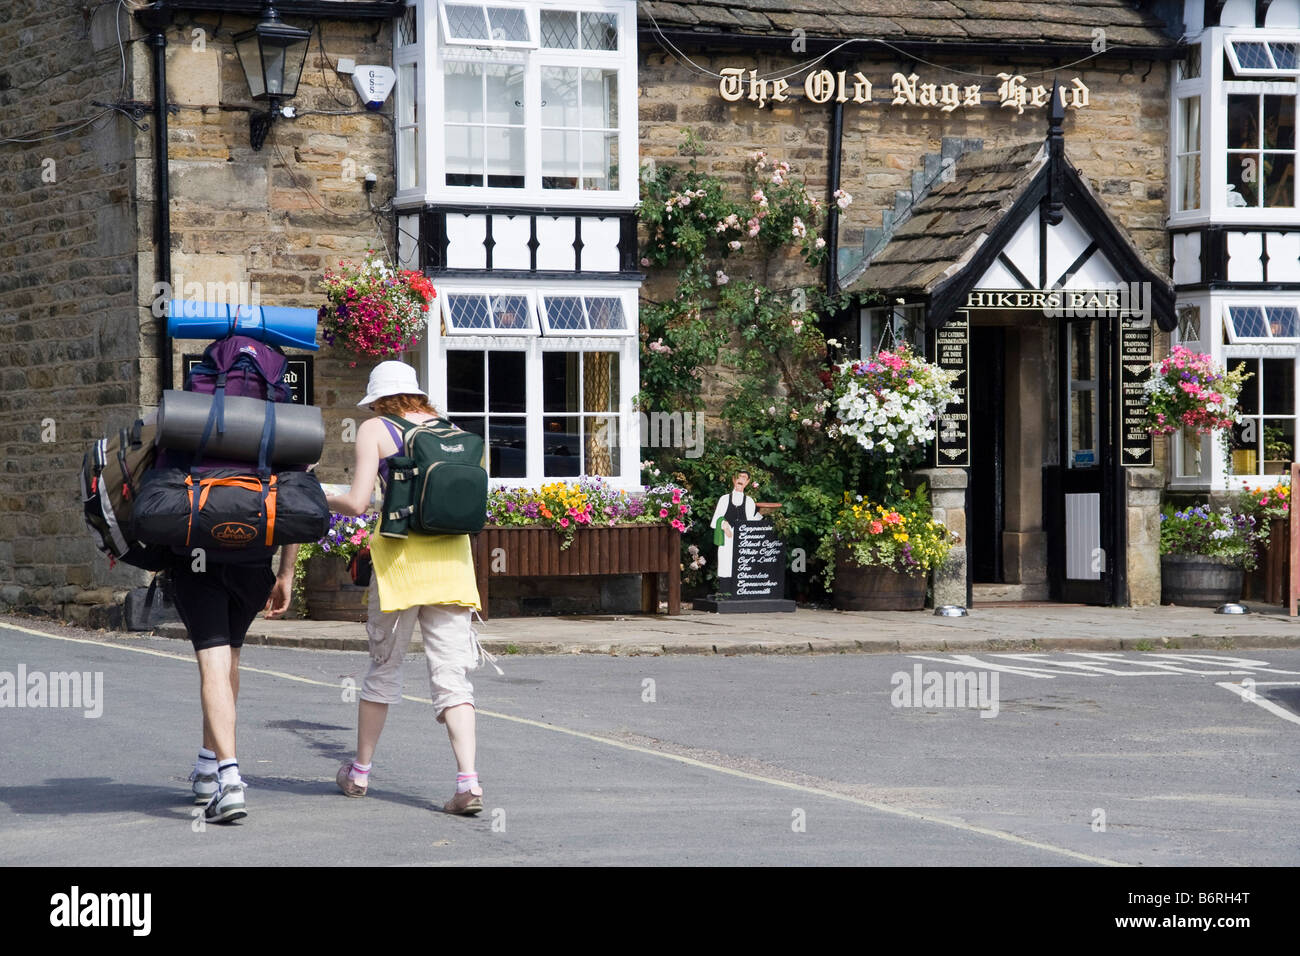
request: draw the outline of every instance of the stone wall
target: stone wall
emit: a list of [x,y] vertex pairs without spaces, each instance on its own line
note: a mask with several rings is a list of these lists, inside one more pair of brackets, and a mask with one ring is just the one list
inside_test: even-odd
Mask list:
[[0,445],[5,463],[0,476],[0,606],[70,607],[69,616],[111,598],[111,590],[135,579],[125,571],[111,572],[92,547],[81,516],[77,471],[91,440],[135,416],[140,391],[140,364],[136,344],[135,128],[123,114],[95,104],[130,99],[136,45],[118,46],[118,15],[123,38],[132,36],[131,25],[117,6],[17,0],[6,5],[0,36],[0,224]]
[[[21,0],[8,6],[0,41],[0,138],[33,138],[62,123],[63,134],[27,144],[0,143],[0,186],[6,195],[0,283],[0,444],[5,454],[0,507],[0,602],[87,621],[89,607],[117,602],[123,590],[148,580],[144,573],[120,566],[112,571],[94,548],[81,516],[76,471],[91,441],[152,409],[164,387],[181,387],[181,353],[201,351],[204,341],[175,342],[173,382],[162,382],[158,350],[161,318],[155,315],[155,195],[152,115],[146,113],[138,130],[125,115],[90,102],[153,101],[151,47],[131,40],[145,29],[113,4],[91,6]],[[199,298],[190,283],[247,293],[262,304],[317,308],[324,300],[316,285],[324,268],[394,244],[391,220],[375,219],[362,185],[367,170],[378,175],[373,204],[382,205],[393,189],[393,134],[389,119],[362,109],[349,79],[331,69],[340,56],[371,64],[391,61],[391,23],[322,22],[325,58],[314,35],[294,105],[300,117],[277,121],[260,153],[249,146],[250,94],[233,47],[233,35],[253,24],[251,18],[180,13],[167,35],[170,206],[173,285],[178,294]],[[354,449],[341,440],[344,418],[356,419],[370,366],[321,352],[315,359],[315,401],[324,409],[328,440],[319,473],[324,481],[347,482]]]

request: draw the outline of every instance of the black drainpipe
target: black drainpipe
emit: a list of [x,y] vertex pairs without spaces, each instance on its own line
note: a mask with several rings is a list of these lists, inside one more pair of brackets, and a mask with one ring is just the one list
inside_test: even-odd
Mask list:
[[[153,49],[155,193],[156,223],[154,250],[155,254],[157,281],[164,284],[164,296],[173,297],[166,291],[171,289],[170,226],[168,162],[168,119],[166,89],[166,29],[172,19],[172,12],[163,0],[137,11],[137,16],[150,32],[149,42]],[[171,340],[167,333],[168,304],[165,308],[158,333],[159,371],[159,403],[162,391],[173,387],[174,371]]]
[[843,117],[843,103],[837,101],[832,104],[830,120],[830,135],[828,147],[828,185],[827,248],[826,281],[828,294],[835,294],[838,281],[838,231],[840,210],[834,195],[840,188]]

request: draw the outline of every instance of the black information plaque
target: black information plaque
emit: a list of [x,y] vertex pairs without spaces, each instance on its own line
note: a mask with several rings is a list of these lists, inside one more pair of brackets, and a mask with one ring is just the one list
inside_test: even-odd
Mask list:
[[[314,356],[288,356],[284,380],[291,388],[291,402],[302,405],[314,405]],[[182,359],[183,374],[187,376],[190,370],[202,361],[202,354],[183,354]]]
[[970,460],[968,380],[969,376],[969,333],[968,312],[958,310],[946,324],[934,332],[934,349],[935,361],[941,368],[959,373],[953,383],[958,398],[941,411],[936,422],[936,439],[934,443],[934,463],[936,467],[969,467]]
[[733,577],[718,579],[719,592],[705,599],[695,599],[694,609],[724,613],[791,612],[795,610],[794,602],[784,598],[786,554],[784,545],[770,521],[760,519],[738,523],[734,528]]
[[1147,429],[1147,398],[1143,386],[1148,377],[1153,356],[1153,344],[1150,320],[1138,315],[1124,316],[1121,322],[1120,356],[1121,406],[1122,429],[1121,461],[1124,466],[1137,467],[1154,467],[1154,438]]

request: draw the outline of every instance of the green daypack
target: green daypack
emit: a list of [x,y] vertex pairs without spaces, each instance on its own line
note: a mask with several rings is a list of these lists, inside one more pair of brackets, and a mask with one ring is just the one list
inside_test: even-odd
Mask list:
[[441,418],[420,424],[385,416],[383,421],[401,429],[400,453],[389,458],[389,472],[379,530],[382,536],[404,538],[410,532],[425,534],[473,534],[481,530],[486,520],[488,477],[483,465],[485,444],[480,436],[463,430]]

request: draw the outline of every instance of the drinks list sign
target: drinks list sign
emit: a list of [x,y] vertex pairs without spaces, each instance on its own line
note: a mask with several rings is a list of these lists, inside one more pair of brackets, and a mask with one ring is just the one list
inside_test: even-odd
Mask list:
[[736,526],[734,577],[732,581],[732,595],[737,598],[784,598],[784,544],[777,538],[775,529],[769,521],[744,521]]
[[1127,315],[1121,319],[1121,388],[1122,442],[1121,457],[1122,465],[1136,467],[1154,467],[1154,440],[1147,428],[1147,401],[1143,386],[1149,374],[1149,367],[1153,358],[1151,321],[1139,315]]
[[935,466],[940,467],[968,467],[970,462],[968,381],[969,377],[969,325],[967,312],[958,310],[946,324],[934,332],[935,361],[940,367],[959,373],[953,384],[958,397],[939,414],[936,424],[937,437],[934,444]]

